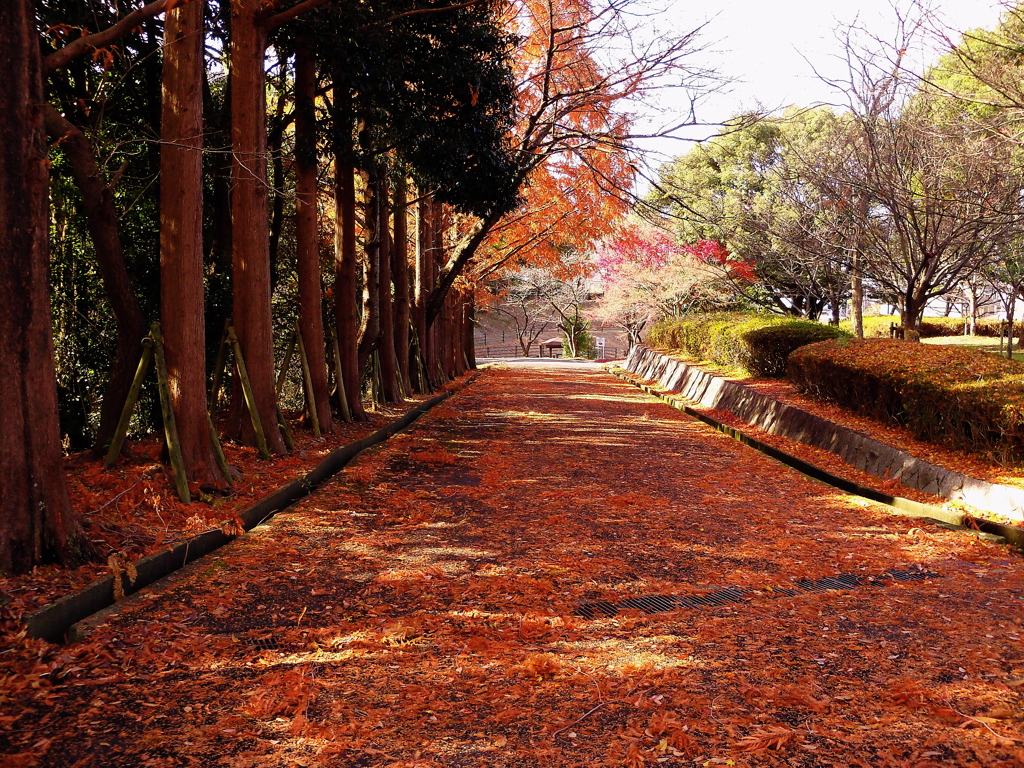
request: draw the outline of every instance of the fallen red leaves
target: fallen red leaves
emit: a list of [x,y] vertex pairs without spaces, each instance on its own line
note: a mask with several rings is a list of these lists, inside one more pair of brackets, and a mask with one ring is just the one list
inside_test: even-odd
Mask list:
[[[251,535],[199,563],[175,585],[144,598],[73,647],[23,643],[4,655],[1,750],[28,765],[181,766],[566,766],[1011,766],[1021,763],[1024,567],[1008,549],[857,505],[599,372],[580,369],[542,372],[493,371],[414,427],[363,458],[334,483]],[[786,588],[797,578],[878,572],[917,564],[936,578],[815,594],[773,594],[723,606],[585,620],[573,613],[580,602],[650,595],[691,595],[728,585]]]
[[102,559],[96,563],[70,571],[53,566],[36,568],[32,573],[17,577],[0,577],[0,636],[8,641],[20,632],[23,616],[112,572],[116,577],[128,571],[134,561],[213,528],[239,533],[237,516],[245,508],[308,471],[330,451],[380,428],[404,411],[403,407],[370,412],[370,421],[354,424],[337,424],[338,432],[318,440],[308,431],[293,428],[297,448],[292,455],[261,461],[255,449],[230,443],[223,445],[229,464],[237,470],[240,478],[228,496],[210,496],[187,505],[177,499],[167,467],[159,462],[163,444],[155,437],[129,445],[128,455],[109,470],[79,454],[68,458],[65,464],[71,498],[88,537],[96,544]]

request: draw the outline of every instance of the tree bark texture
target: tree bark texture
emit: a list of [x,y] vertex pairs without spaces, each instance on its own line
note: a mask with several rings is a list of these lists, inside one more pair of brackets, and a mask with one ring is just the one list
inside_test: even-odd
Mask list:
[[[233,320],[250,380],[256,407],[271,451],[280,454],[287,452],[278,427],[273,352],[269,247],[269,218],[266,150],[266,104],[264,60],[266,45],[266,31],[257,15],[261,4],[256,0],[231,0],[232,22],[231,44],[232,178],[232,228]],[[242,418],[240,423],[243,440],[254,445],[255,436],[248,419]]]
[[[863,315],[863,279],[862,275],[863,255],[863,246],[859,241],[862,236],[858,234],[858,240],[853,251],[851,267],[851,317],[854,335],[859,338],[864,338]],[[860,194],[858,202],[858,210],[861,222],[866,222],[868,214],[868,199],[866,195]]]
[[203,16],[205,3],[195,0],[172,8],[166,15],[163,77],[160,212],[161,325],[171,401],[187,478],[205,485],[220,485],[224,481],[218,474],[208,425],[206,383],[202,212],[203,208],[202,162],[203,130]]
[[410,273],[408,255],[408,213],[406,180],[404,175],[399,175],[394,192],[394,241],[391,254],[392,270],[392,278],[394,286],[394,343],[397,360],[398,373],[404,392],[412,393],[410,370]]
[[117,327],[116,351],[101,406],[99,423],[92,451],[94,458],[101,458],[113,436],[142,352],[141,342],[147,332],[147,325],[142,313],[125,264],[118,229],[112,189],[104,181],[92,148],[82,131],[63,117],[49,104],[44,107],[47,133],[62,148],[70,166],[81,195],[82,208],[97,257],[97,265]]
[[431,206],[429,196],[423,196],[418,205],[418,235],[414,278],[415,292],[414,317],[419,349],[419,361],[414,363],[423,366],[427,375],[426,386],[430,386],[430,376],[428,366],[430,342],[426,311],[427,300],[431,293],[431,257],[432,239],[430,210]]
[[342,143],[348,137],[347,145],[336,148],[335,165],[335,202],[337,213],[335,223],[335,313],[342,376],[349,408],[353,419],[359,421],[367,418],[362,402],[360,370],[357,344],[359,329],[357,282],[358,261],[356,229],[355,168],[352,158],[351,135],[347,121],[343,121],[342,127],[337,129]]
[[451,263],[445,263],[431,292],[425,301],[426,306],[425,311],[427,325],[433,324],[437,317],[447,295],[455,281],[472,259],[478,249],[489,233],[502,217],[500,213],[495,212],[490,214],[476,225],[472,232],[454,255]]
[[62,462],[48,282],[48,170],[40,48],[33,3],[29,0],[6,0],[0,4],[0,70],[5,78],[0,93],[0,283],[13,299],[0,303],[0,368],[5,375],[4,391],[0,406],[0,571],[15,573],[25,572],[47,560],[77,566],[95,553],[72,512]]
[[[432,326],[433,337],[432,341],[434,360],[432,365],[434,375],[438,376],[437,384],[442,385],[450,377],[448,367],[447,345],[450,328],[450,311],[451,291],[446,294],[438,317],[439,321]],[[444,236],[444,208],[442,203],[434,203],[431,207],[432,224],[431,228],[432,234],[431,285],[437,287],[445,261]]]
[[296,53],[295,76],[296,80],[295,153],[296,195],[296,240],[300,330],[309,365],[312,390],[308,407],[316,411],[321,432],[327,433],[334,432],[330,403],[322,312],[322,290],[320,270],[317,183],[316,121],[315,113],[316,72],[307,46],[300,44]]
[[377,168],[379,224],[378,222],[379,246],[378,310],[380,331],[378,348],[381,378],[384,398],[389,404],[402,400],[398,383],[398,375],[395,345],[391,263],[392,241],[390,233],[390,208],[387,179],[384,165]]
[[477,370],[475,343],[475,318],[476,314],[475,299],[473,293],[468,293],[466,299],[466,318],[464,342],[464,351],[468,368],[472,370]]
[[[380,292],[380,242],[381,238],[380,213],[379,176],[372,162],[366,176],[366,187],[364,205],[365,236],[362,307],[358,345],[359,367],[360,372],[365,371],[369,357],[379,344],[380,328],[379,298]],[[372,146],[371,130],[365,122],[360,131],[360,145],[366,151]]]

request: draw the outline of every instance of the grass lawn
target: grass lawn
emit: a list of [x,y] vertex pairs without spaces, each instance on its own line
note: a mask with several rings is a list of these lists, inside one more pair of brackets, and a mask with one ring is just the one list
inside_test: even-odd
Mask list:
[[[966,336],[955,336],[953,337],[938,337],[922,339],[922,342],[931,344],[960,346],[996,354],[1000,354],[1000,340],[996,337]],[[1019,361],[1024,361],[1024,351],[1019,351],[1015,342],[1013,358]]]

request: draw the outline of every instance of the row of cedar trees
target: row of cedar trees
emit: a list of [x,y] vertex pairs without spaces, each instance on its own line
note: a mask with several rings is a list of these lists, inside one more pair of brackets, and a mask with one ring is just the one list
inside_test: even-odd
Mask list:
[[[84,133],[45,100],[44,78],[84,55],[99,56],[145,21],[164,14],[160,172],[160,317],[173,412],[189,482],[220,485],[208,423],[207,333],[204,320],[203,161],[205,59],[204,0],[159,0],[121,19],[102,32],[85,34],[41,56],[34,0],[5,0],[0,7],[0,152],[0,280],[11,298],[0,309],[0,366],[6,381],[0,408],[0,569],[20,573],[48,560],[73,565],[95,556],[72,512],[62,469],[48,289],[48,134],[63,150],[78,184],[106,292],[117,320],[118,346],[102,408],[95,451],[109,443],[129,389],[147,327],[124,264],[117,233],[117,212]],[[317,98],[331,98],[335,261],[333,295],[341,381],[338,389],[354,419],[365,418],[360,387],[370,358],[377,359],[384,400],[397,403],[408,393],[426,391],[472,366],[472,291],[458,289],[459,264],[450,264],[446,240],[455,210],[444,199],[492,224],[516,204],[516,191],[530,169],[517,166],[508,147],[491,138],[489,147],[468,147],[462,160],[451,158],[450,185],[442,183],[443,169],[415,166],[423,147],[412,146],[404,156],[400,138],[391,142],[375,122],[387,117],[385,109],[366,107],[365,94],[323,88],[313,23],[289,39],[294,55],[294,162],[299,325],[310,368],[307,408],[316,413],[321,431],[332,432],[334,420],[326,356],[318,210]],[[329,23],[327,0],[306,0],[283,9],[253,0],[230,1],[230,65],[231,163],[230,224],[233,319],[257,410],[271,452],[286,452],[278,422],[272,330],[267,167],[266,53],[270,32],[309,14]],[[511,69],[504,76],[500,36],[496,52],[482,58],[494,84],[486,93],[487,73],[469,73],[468,93],[437,113],[469,111],[467,133],[500,137],[509,132],[500,115],[512,113]],[[447,15],[451,24],[488,24],[483,3],[428,3],[390,11],[390,23]],[[256,436],[240,402],[232,405],[227,434],[250,444]]]

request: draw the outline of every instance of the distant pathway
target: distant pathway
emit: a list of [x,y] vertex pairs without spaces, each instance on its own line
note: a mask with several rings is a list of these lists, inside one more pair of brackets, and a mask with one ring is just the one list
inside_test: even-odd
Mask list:
[[[171,587],[138,601],[42,672],[41,685],[0,709],[12,741],[0,750],[34,755],[40,766],[509,766],[926,766],[1012,766],[1022,759],[1024,562],[1003,548],[896,517],[815,483],[664,406],[590,364],[536,362],[494,369],[382,448],[360,459],[323,491],[191,569]],[[907,582],[885,576],[889,569],[920,574]],[[647,615],[637,606],[671,609]]]

